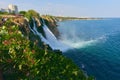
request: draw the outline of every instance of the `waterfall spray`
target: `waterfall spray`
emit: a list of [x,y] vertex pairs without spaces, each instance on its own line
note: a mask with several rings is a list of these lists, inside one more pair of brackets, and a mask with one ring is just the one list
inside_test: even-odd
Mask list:
[[43,26],[42,27],[45,33],[46,37],[45,39],[42,34],[38,32],[36,25],[35,20],[36,19],[32,18],[33,22],[33,29],[30,28],[33,33],[39,36],[42,41],[49,45],[50,45],[50,46],[53,50],[60,49],[61,51],[65,51],[68,50],[68,47],[64,44],[58,40],[57,39],[54,35],[46,25],[43,19],[42,18]]

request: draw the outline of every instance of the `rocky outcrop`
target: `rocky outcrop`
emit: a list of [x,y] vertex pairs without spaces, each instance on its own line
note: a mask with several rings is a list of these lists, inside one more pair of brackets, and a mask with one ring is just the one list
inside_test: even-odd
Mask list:
[[59,38],[60,34],[57,28],[57,19],[55,17],[49,16],[42,16],[42,17],[45,21],[45,22],[48,27],[56,37],[57,38]]
[[[19,26],[19,30],[21,31],[23,35],[29,39],[34,43],[41,48],[44,48],[45,46],[44,42],[42,42],[39,36],[34,34],[30,29],[30,26],[33,30],[34,22],[35,22],[36,27],[38,32],[40,33],[46,38],[45,32],[44,32],[43,28],[44,26],[42,25],[47,25],[48,27],[58,39],[59,37],[59,32],[57,28],[57,22],[55,18],[53,17],[45,16],[39,17],[41,18],[33,17],[34,19],[34,21],[31,19],[29,20],[22,16],[18,17],[17,16],[15,17],[9,17],[11,18],[7,17],[7,21],[5,22],[9,21],[7,22],[12,21],[9,23],[9,26],[15,25]],[[49,45],[47,45],[49,50],[52,50]],[[10,25],[11,22],[13,24]],[[44,23],[43,21],[44,19]]]
[[18,17],[15,18],[14,17],[12,21],[19,26],[20,31],[21,30],[24,35],[28,36],[30,32],[30,30],[28,26],[29,26],[29,24],[27,20],[22,17],[16,18]]
[[1,68],[0,71],[0,80],[3,80],[3,74]]
[[[57,19],[55,17],[49,16],[41,16],[40,18],[34,17],[36,22],[36,26],[37,26],[39,32],[42,33],[42,34],[45,38],[45,35],[42,28],[40,27],[43,26],[42,18],[43,20],[44,18],[45,23],[52,32],[58,39],[60,35],[60,34],[57,28]],[[13,23],[18,24],[16,25],[20,26],[20,30],[22,31],[24,35],[28,35],[30,31],[28,26],[30,22],[31,27],[33,27],[32,20],[29,22],[22,16],[11,16],[13,17],[9,16],[5,16],[6,18],[10,18],[11,19]]]

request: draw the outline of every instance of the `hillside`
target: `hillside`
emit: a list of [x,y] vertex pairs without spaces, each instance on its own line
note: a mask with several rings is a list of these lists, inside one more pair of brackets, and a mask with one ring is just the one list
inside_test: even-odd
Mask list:
[[[63,56],[61,51],[57,50],[53,50],[49,45],[42,41],[42,38],[36,33],[43,34],[41,35],[45,38],[46,36],[44,31],[42,27],[44,24],[48,25],[50,30],[54,29],[53,32],[56,30],[56,32],[53,34],[56,34],[57,37],[59,34],[56,29],[54,28],[57,27],[56,22],[54,19],[46,16],[41,17],[38,13],[32,10],[27,12],[22,16],[18,16],[10,17],[11,16],[5,17],[3,19],[3,16],[1,17],[0,22],[0,80],[89,80],[93,80],[93,78],[88,76],[84,74],[84,72],[77,67],[71,60]],[[35,33],[34,28],[38,29],[37,30]],[[43,25],[43,19],[45,22]]]

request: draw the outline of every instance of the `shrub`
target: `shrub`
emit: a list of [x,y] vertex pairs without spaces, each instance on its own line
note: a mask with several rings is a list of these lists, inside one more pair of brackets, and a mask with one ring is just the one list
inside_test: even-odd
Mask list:
[[43,49],[45,50],[39,48],[35,45],[29,40],[25,38],[21,31],[19,31],[19,27],[14,25],[15,26],[6,26],[0,27],[0,66],[3,72],[4,78],[6,80],[93,80],[93,78],[85,76],[83,72],[69,59],[65,58],[63,55],[55,53],[51,51],[47,50],[47,48]]

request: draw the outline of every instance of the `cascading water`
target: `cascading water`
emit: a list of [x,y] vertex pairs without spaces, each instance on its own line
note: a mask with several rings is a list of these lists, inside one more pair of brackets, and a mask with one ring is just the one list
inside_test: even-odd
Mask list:
[[44,21],[45,20],[42,20],[43,24],[43,29],[45,33],[47,41],[51,44],[49,44],[52,48],[53,49],[61,49],[59,50],[64,51],[68,50],[68,46],[64,44],[58,40],[57,39],[54,35],[49,29],[46,25]]
[[[30,26],[30,24],[28,24],[29,29],[36,35],[36,33]],[[25,21],[26,19],[29,23],[29,21],[25,16]]]
[[[62,51],[68,51],[66,50],[71,49],[79,47],[83,47],[83,46],[91,44],[97,41],[98,40],[92,40],[84,42],[80,41],[76,41],[78,42],[74,41],[72,43],[69,39],[68,41],[69,38],[66,39],[66,36],[65,38],[62,34],[62,36],[64,39],[65,40],[57,40],[57,39],[54,35],[46,25],[43,19],[42,18],[43,25],[44,26],[42,26],[46,36],[46,38],[44,38],[42,34],[38,32],[34,18],[32,18],[33,22],[33,30],[30,26],[29,24],[29,27],[30,29],[34,34],[39,36],[41,40],[47,44],[49,44],[53,50],[58,49],[60,49]],[[26,19],[27,21],[27,18]]]
[[41,40],[47,44],[51,45],[50,46],[53,50],[58,49],[60,49],[61,51],[65,51],[69,48],[68,47],[59,41],[57,39],[54,35],[45,24],[44,20],[42,20],[43,22],[43,29],[45,33],[46,37],[46,38],[43,37],[41,33],[38,32],[34,18],[32,18],[33,22],[33,29],[29,26],[30,29],[34,34],[39,36]]
[[28,25],[31,31],[36,35],[36,32],[29,26],[31,25]]
[[33,19],[33,31],[36,31],[33,33],[36,33],[41,39],[41,40],[47,44],[51,44],[42,36],[42,34],[37,31],[36,24],[34,18]]

